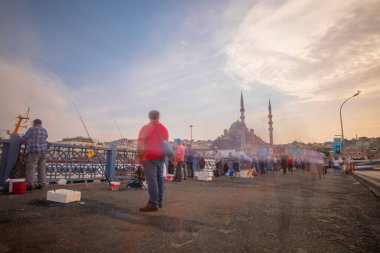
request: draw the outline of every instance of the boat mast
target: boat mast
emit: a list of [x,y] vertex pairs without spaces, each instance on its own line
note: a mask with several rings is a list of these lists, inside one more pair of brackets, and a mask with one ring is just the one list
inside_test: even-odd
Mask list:
[[[18,132],[21,127],[23,128],[27,128],[27,123],[30,118],[29,117],[30,107],[28,107],[28,109],[24,116],[20,115],[16,118],[18,118],[16,125],[15,123],[15,128],[11,134],[15,134],[14,133],[18,134]],[[23,120],[25,120],[24,124],[26,124],[22,126],[22,124],[21,126]]]

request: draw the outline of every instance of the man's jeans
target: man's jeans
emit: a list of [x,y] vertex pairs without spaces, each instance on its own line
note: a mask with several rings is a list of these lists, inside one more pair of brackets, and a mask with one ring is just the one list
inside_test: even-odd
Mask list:
[[163,195],[164,183],[163,176],[164,158],[160,159],[155,159],[147,160],[143,162],[144,173],[147,185],[148,185],[148,189],[150,200],[149,198],[149,203],[153,205],[157,206],[162,203]]
[[27,185],[34,187],[36,182],[35,181],[36,168],[37,168],[38,176],[38,183],[42,185],[46,185],[46,164],[47,154],[45,153],[30,153],[27,155],[26,172],[27,180],[26,178]]

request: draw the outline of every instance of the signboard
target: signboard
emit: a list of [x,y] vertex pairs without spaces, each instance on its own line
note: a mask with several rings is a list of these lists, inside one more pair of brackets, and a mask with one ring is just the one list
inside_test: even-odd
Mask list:
[[334,156],[337,156],[341,154],[342,152],[342,145],[341,138],[334,138],[333,145],[333,152]]

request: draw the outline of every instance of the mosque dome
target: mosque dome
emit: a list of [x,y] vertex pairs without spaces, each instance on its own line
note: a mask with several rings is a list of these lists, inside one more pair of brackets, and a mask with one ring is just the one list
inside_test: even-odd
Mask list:
[[233,125],[230,126],[230,130],[239,130],[245,127],[244,123],[242,123],[242,122],[238,120],[239,121],[237,121],[231,124]]

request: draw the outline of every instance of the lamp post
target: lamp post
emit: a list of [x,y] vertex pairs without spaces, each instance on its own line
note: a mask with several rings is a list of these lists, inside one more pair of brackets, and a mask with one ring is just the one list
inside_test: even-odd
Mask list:
[[352,96],[345,100],[342,104],[340,108],[340,117],[341,129],[342,145],[342,156],[344,153],[344,134],[343,130],[342,115],[342,108],[345,103],[350,99],[355,97],[359,95],[361,91],[359,91]]
[[191,147],[192,145],[192,140],[193,142],[192,133],[192,128],[195,126],[191,125],[188,127],[190,127],[191,133],[191,138],[190,143],[191,141]]

